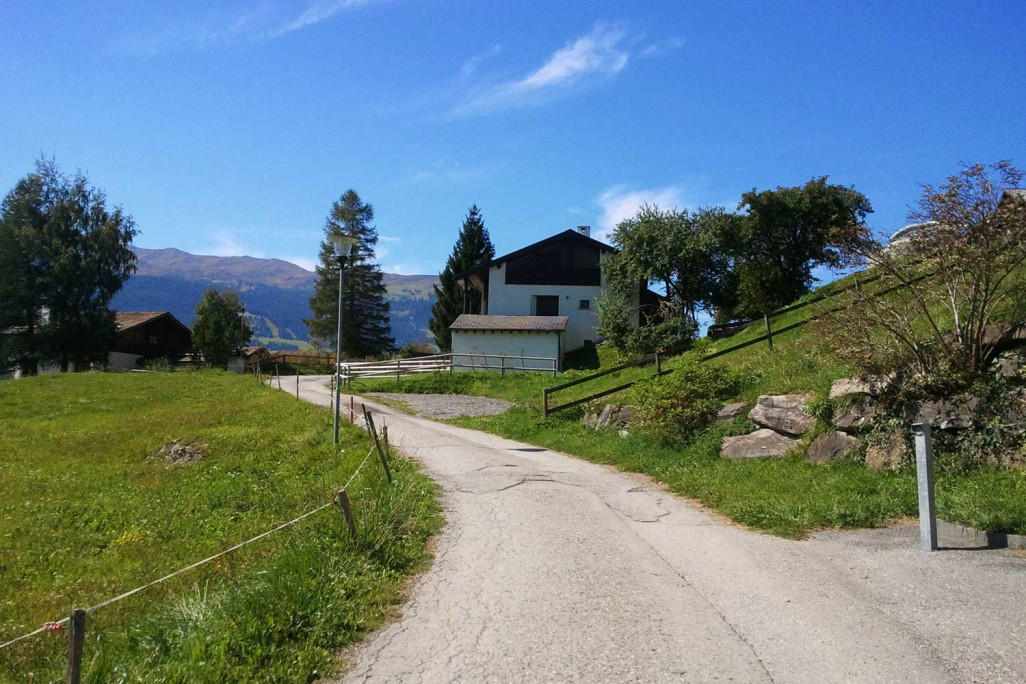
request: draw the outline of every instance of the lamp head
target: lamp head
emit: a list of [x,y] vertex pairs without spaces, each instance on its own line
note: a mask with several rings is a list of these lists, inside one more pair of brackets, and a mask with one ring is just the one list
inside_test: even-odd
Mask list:
[[352,255],[354,247],[359,242],[356,238],[348,236],[334,236],[331,241],[335,248],[334,260],[338,263],[340,267],[344,267]]

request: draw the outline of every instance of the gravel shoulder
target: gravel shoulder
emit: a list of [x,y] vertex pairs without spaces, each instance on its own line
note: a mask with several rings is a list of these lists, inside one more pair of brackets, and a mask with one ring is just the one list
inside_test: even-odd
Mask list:
[[368,397],[400,402],[416,415],[436,419],[449,419],[467,416],[477,417],[501,414],[516,404],[498,399],[467,395],[439,394],[372,393],[368,393]]

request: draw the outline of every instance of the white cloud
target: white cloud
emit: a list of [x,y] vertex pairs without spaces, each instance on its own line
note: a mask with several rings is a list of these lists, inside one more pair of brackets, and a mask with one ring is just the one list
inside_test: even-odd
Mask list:
[[263,2],[252,4],[242,10],[230,13],[215,9],[204,17],[197,18],[191,25],[169,27],[163,26],[155,32],[132,35],[120,40],[119,47],[127,52],[149,55],[182,48],[202,50],[241,43],[252,43],[272,40],[333,18],[344,11],[356,9],[381,0],[309,0],[296,9],[298,3],[286,2]]
[[647,58],[648,57],[660,57],[682,48],[685,43],[684,39],[680,37],[673,37],[650,44],[643,48],[639,53],[639,57]]
[[519,79],[498,84],[476,93],[456,109],[456,114],[472,114],[528,104],[541,101],[559,92],[564,92],[589,80],[613,77],[623,70],[629,60],[629,52],[622,44],[627,32],[623,27],[598,24],[590,33],[577,39],[554,52],[539,68]]
[[234,231],[227,229],[216,229],[210,235],[211,241],[197,248],[197,253],[215,256],[249,256],[263,258],[264,254],[261,250],[246,246],[237,236]]
[[686,206],[681,189],[675,186],[646,189],[631,189],[625,185],[616,185],[606,190],[597,198],[596,203],[603,211],[599,221],[599,231],[595,237],[608,242],[617,224],[623,220],[635,216],[639,208],[645,204],[656,205],[663,209],[681,208]]
[[319,260],[315,258],[288,256],[278,257],[284,261],[294,264],[308,271],[314,271],[319,263]]
[[395,236],[389,236],[381,235],[379,237],[379,241],[389,243],[401,243],[403,238]]
[[480,53],[473,55],[465,60],[461,66],[460,73],[463,78],[468,78],[476,72],[481,63],[488,59],[497,55],[501,52],[502,48],[501,44],[495,43],[486,50]]

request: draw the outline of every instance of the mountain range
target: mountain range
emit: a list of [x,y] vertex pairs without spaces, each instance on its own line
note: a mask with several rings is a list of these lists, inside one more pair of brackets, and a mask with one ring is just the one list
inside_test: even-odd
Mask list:
[[[211,288],[236,290],[245,304],[250,324],[258,341],[273,349],[294,349],[308,346],[310,336],[303,319],[311,317],[308,301],[313,292],[315,274],[291,262],[245,256],[221,256],[195,255],[174,248],[146,249],[132,246],[137,258],[137,271],[114,298],[112,308],[124,311],[168,311],[184,323],[191,326],[196,306],[205,290]],[[439,281],[435,275],[404,275],[385,273],[384,278],[390,304],[392,333],[398,346],[431,341],[428,322],[435,298],[432,286]]]

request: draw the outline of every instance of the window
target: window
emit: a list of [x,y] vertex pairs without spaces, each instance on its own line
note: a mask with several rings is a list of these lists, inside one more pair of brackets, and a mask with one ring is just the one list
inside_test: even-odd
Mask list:
[[579,302],[579,310],[590,310],[590,299],[580,299]]
[[534,297],[535,303],[534,310],[534,315],[539,316],[555,316],[559,315],[559,297],[551,295],[537,295]]

